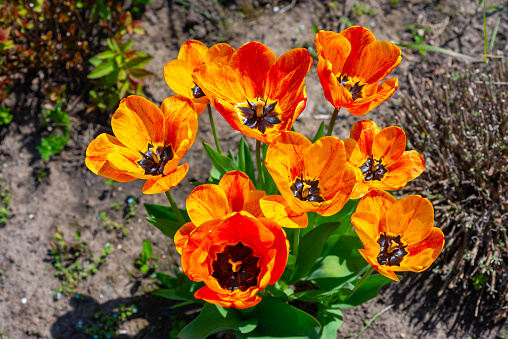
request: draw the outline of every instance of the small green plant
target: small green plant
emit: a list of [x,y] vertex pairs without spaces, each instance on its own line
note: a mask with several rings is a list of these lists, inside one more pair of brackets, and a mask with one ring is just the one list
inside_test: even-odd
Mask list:
[[471,278],[472,284],[473,282],[473,287],[477,290],[483,287],[484,284],[488,281],[488,277],[485,275],[481,273],[475,275]]
[[120,324],[130,319],[134,314],[138,312],[136,305],[127,306],[122,304],[111,314],[105,314],[101,311],[95,312],[93,318],[92,325],[83,324],[80,320],[76,326],[76,329],[95,339],[109,339],[115,337],[115,332],[119,329]]
[[136,215],[136,209],[138,205],[136,201],[133,197],[130,197],[126,200],[127,204],[125,211],[125,217],[128,223],[129,222],[130,222],[132,218],[134,218]]
[[370,16],[375,14],[378,10],[374,8],[370,8],[363,4],[359,1],[353,5],[351,9],[353,12],[358,18],[364,15]]
[[116,181],[111,179],[106,179],[105,181],[105,185],[109,187],[111,189],[116,189],[114,188],[118,187],[118,184],[120,184]]
[[150,261],[155,262],[160,258],[156,257],[158,258],[153,258],[152,248],[151,243],[150,241],[144,241],[141,255],[141,259],[136,260],[136,264],[143,273],[147,273],[151,270],[154,270],[159,266],[155,263],[151,268],[149,264]]
[[66,145],[70,137],[71,124],[67,113],[62,108],[61,102],[58,102],[53,109],[47,109],[43,111],[43,116],[40,124],[48,129],[47,130],[51,133],[47,136],[42,137],[40,145],[35,148],[40,152],[43,161],[46,161],[53,155],[59,154]]
[[116,107],[121,99],[128,94],[133,94],[142,95],[143,79],[154,74],[144,69],[144,68],[154,57],[140,51],[132,50],[134,40],[123,43],[111,38],[107,39],[108,50],[98,54],[91,58],[90,62],[95,68],[87,77],[93,80],[95,88],[89,91],[92,103],[88,107],[88,112],[98,109],[103,112],[110,110]]
[[[408,28],[409,29],[413,39],[416,44],[421,44],[425,41],[425,36],[432,31],[431,28],[428,27],[424,25],[416,25],[410,24],[409,23]],[[418,50],[422,55],[426,53],[426,51],[422,49]]]
[[97,219],[103,221],[103,225],[107,230],[109,232],[114,231],[117,233],[117,237],[122,238],[126,236],[127,236],[130,231],[130,228],[126,225],[112,220],[107,216],[106,212],[102,212]]
[[7,210],[9,205],[11,201],[11,195],[8,191],[7,187],[3,184],[3,180],[4,178],[2,173],[0,173],[0,225],[4,225],[7,221],[8,217],[8,212]]
[[57,231],[50,242],[51,248],[50,253],[52,257],[50,261],[56,270],[55,274],[60,280],[62,285],[56,289],[55,294],[58,299],[62,293],[72,294],[75,293],[79,281],[88,277],[96,273],[101,265],[104,264],[106,257],[114,250],[109,242],[105,244],[100,256],[96,257],[92,254],[87,243],[79,240],[81,236],[79,230],[75,233],[73,241],[66,240],[63,231],[57,226]]

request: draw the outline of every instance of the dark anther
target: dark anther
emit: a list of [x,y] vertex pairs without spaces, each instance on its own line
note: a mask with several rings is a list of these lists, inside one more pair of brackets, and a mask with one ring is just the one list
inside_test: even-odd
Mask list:
[[204,92],[202,90],[199,86],[195,85],[196,86],[192,88],[193,95],[195,99],[197,99],[205,96]]
[[275,109],[277,105],[277,101],[272,103],[267,106],[266,101],[264,103],[258,99],[254,104],[247,100],[247,106],[238,106],[239,111],[240,110],[244,125],[250,128],[257,128],[261,133],[265,133],[266,129],[272,127],[277,124],[281,123],[281,121],[278,117]]
[[359,81],[355,83],[352,85],[353,82],[346,73],[343,75],[338,75],[337,79],[340,85],[344,86],[352,95],[352,100],[356,100],[363,97],[362,93],[363,87],[364,89],[365,84],[360,85]]
[[153,145],[149,143],[147,151],[144,153],[140,151],[139,152],[143,157],[138,163],[145,171],[145,175],[163,175],[164,167],[167,163],[169,161],[173,159],[173,153],[171,145],[167,146],[164,143],[164,147],[158,146],[154,147]]
[[402,244],[400,235],[395,237],[389,236],[384,233],[381,233],[378,242],[380,246],[380,251],[377,260],[380,265],[393,266],[400,266],[400,264],[405,255],[409,253],[404,249],[408,246]]
[[294,183],[290,187],[295,197],[296,197],[303,201],[318,202],[323,202],[324,200],[320,195],[319,180],[304,180],[302,174],[301,177],[296,179]]
[[369,181],[374,180],[380,181],[383,177],[388,171],[382,163],[382,159],[376,160],[371,155],[362,166],[359,167],[365,177],[365,181]]
[[257,285],[258,277],[261,269],[257,265],[260,258],[253,256],[253,250],[249,247],[245,246],[241,241],[238,244],[234,246],[230,245],[225,247],[224,251],[216,254],[217,258],[212,264],[213,270],[212,276],[217,279],[219,284],[222,288],[234,291],[234,290],[239,289],[242,291],[246,291],[249,287]]

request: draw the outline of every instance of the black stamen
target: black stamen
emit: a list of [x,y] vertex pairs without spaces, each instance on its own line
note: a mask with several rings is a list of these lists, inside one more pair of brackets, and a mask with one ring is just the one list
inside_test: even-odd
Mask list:
[[[147,151],[144,153],[139,151],[143,158],[137,162],[145,171],[145,175],[164,175],[164,168],[167,163],[168,162],[173,159],[174,156],[171,145],[166,146],[166,141],[163,147],[159,146],[155,149],[155,155],[152,150],[155,147],[149,143]],[[161,160],[158,163],[156,160],[157,158]]]
[[382,159],[376,160],[371,155],[362,166],[358,167],[365,176],[365,181],[376,180],[381,181],[384,176],[388,171],[385,166],[387,166],[382,164]]
[[[378,241],[377,241],[380,246],[380,251],[378,255],[377,260],[380,265],[393,266],[399,266],[403,259],[408,253],[405,249],[408,246],[402,244],[400,235],[395,237],[389,236],[382,232]],[[395,244],[395,246],[391,245]]]

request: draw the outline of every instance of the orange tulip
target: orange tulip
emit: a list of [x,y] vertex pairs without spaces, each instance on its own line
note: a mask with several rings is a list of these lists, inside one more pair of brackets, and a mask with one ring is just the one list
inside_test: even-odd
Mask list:
[[398,87],[398,78],[389,79],[378,85],[401,61],[401,53],[399,48],[391,42],[383,41],[376,41],[375,37],[368,29],[361,27],[351,27],[339,33],[327,31],[319,31],[314,39],[319,60],[318,65],[318,74],[326,99],[336,108],[344,107],[353,115],[360,116],[365,114],[387,100],[395,91]]
[[397,281],[400,281],[394,272],[403,271],[421,272],[429,268],[439,255],[444,245],[444,236],[442,231],[434,225],[434,212],[432,204],[426,199],[416,195],[408,196],[398,200],[390,194],[384,191],[372,191],[363,197],[351,219],[353,225],[365,248],[359,250],[366,261],[380,273],[387,277]]
[[357,182],[350,198],[355,199],[360,198],[371,190],[396,190],[404,187],[407,183],[420,175],[425,170],[425,164],[421,155],[415,151],[404,151],[406,146],[406,137],[404,132],[399,127],[393,126],[380,130],[374,122],[369,120],[362,120],[354,124],[350,132],[350,138],[344,140],[349,165],[354,168],[356,174]]
[[184,43],[181,47],[177,58],[168,62],[164,68],[164,78],[169,86],[175,93],[180,94],[190,99],[194,102],[198,115],[204,111],[206,105],[210,103],[209,99],[203,92],[194,82],[192,75],[195,68],[205,63],[214,62],[227,63],[234,52],[234,49],[226,43],[220,43],[213,46],[209,49],[200,41],[191,40]]
[[119,107],[114,114],[111,123],[115,137],[104,133],[93,140],[89,145],[86,152],[86,165],[93,172],[98,175],[121,182],[127,182],[137,179],[147,179],[143,189],[143,193],[150,194],[166,192],[183,180],[188,170],[188,164],[178,165],[180,161],[194,142],[197,131],[197,115],[192,101],[182,96],[175,96],[165,99],[160,109],[150,101],[140,96],[129,96],[121,101]]
[[285,268],[289,251],[289,243],[282,228],[272,220],[263,218],[259,205],[259,199],[266,194],[262,191],[257,191],[246,174],[236,171],[232,171],[225,174],[218,185],[207,184],[197,187],[187,199],[188,214],[192,221],[182,226],[176,234],[174,239],[177,250],[182,256],[181,260],[182,268],[191,280],[205,282],[206,286],[195,292],[194,297],[228,308],[233,307],[240,309],[249,308],[259,303],[261,298],[255,294],[266,288],[268,284],[274,284],[281,276]]
[[313,143],[297,132],[285,132],[278,136],[269,146],[266,157],[266,166],[282,196],[269,196],[261,199],[261,208],[265,216],[276,221],[284,227],[307,227],[307,212],[313,211],[324,216],[330,216],[340,211],[347,201],[355,183],[355,173],[346,165],[346,154],[343,142],[335,137],[324,137]]
[[307,99],[304,88],[304,79],[312,64],[312,59],[308,51],[302,48],[292,49],[277,59],[274,53],[266,46],[257,42],[250,42],[240,47],[232,57],[228,65],[216,63],[205,64],[197,68],[192,75],[196,83],[210,99],[213,105],[235,130],[239,131],[248,137],[254,138],[268,144],[281,132],[290,130],[294,122],[305,107]]

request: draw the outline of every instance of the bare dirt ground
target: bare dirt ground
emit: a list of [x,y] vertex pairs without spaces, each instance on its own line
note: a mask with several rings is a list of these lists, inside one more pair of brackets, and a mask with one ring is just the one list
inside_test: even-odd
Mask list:
[[[35,145],[41,141],[38,123],[39,105],[34,101],[32,112],[18,112],[14,123],[0,131],[0,170],[4,178],[2,182],[12,195],[8,221],[0,230],[0,338],[90,338],[79,327],[92,325],[95,312],[110,313],[122,305],[135,305],[137,312],[130,320],[120,325],[115,338],[168,338],[174,323],[175,311],[169,309],[171,302],[150,296],[147,292],[156,288],[155,282],[135,267],[144,240],[152,241],[159,271],[169,271],[178,261],[170,241],[145,220],[144,203],[166,203],[164,195],[148,196],[141,193],[142,182],[137,181],[112,187],[105,184],[105,179],[92,174],[84,165],[84,156],[87,145],[98,133],[111,132],[109,125],[97,123],[82,114],[83,105],[77,105],[71,115],[76,132],[65,151],[44,166]],[[148,69],[159,75],[147,81],[146,96],[158,104],[172,94],[161,75],[164,65],[177,56],[180,44],[189,39],[198,39],[209,45],[224,40],[236,48],[249,41],[264,42],[279,56],[291,48],[314,46],[313,26],[339,32],[348,22],[370,28],[379,40],[413,43],[409,24],[420,25],[426,43],[478,57],[483,51],[483,17],[476,1],[445,0],[436,2],[374,0],[335,2],[329,1],[171,1],[153,0],[142,16],[147,35],[137,37],[135,48],[155,56]],[[437,298],[434,288],[426,287],[432,297],[408,303],[405,296],[413,293],[411,285],[402,283],[385,288],[378,297],[360,307],[346,311],[338,338],[354,337],[375,314],[391,306],[362,334],[361,338],[504,338],[508,333],[504,320],[494,326],[485,315],[474,316],[475,300],[471,300],[472,307],[460,313],[450,301],[436,308]],[[58,226],[69,240],[77,231],[97,256],[108,242],[114,250],[95,274],[78,281],[75,294],[56,296],[55,291],[61,284],[50,261],[50,243]],[[399,77],[400,88],[390,100],[364,117],[383,125],[383,118],[396,114],[402,96],[407,95],[409,87],[408,74],[415,76],[440,74],[467,61],[442,54],[428,53],[422,56],[418,51],[403,49],[403,62],[391,75]],[[200,130],[195,144],[185,160],[190,164],[190,171],[184,182],[172,191],[178,204],[184,207],[185,197],[193,190],[188,181],[206,181],[210,165],[201,142],[214,143],[207,114],[199,117]],[[312,138],[322,120],[327,123],[333,110],[324,97],[314,65],[306,79],[308,106],[294,125],[298,131]],[[508,15],[490,10],[487,23],[491,28],[499,15],[502,19],[493,52],[507,53]],[[234,148],[240,136],[214,111],[222,149]],[[362,118],[352,117],[344,109],[339,115],[334,134],[340,138],[348,137],[351,125]],[[125,238],[107,229],[99,218],[104,211],[111,220],[126,224],[131,231]],[[129,197],[137,202],[136,214],[127,222],[124,211]],[[40,168],[47,168],[47,176],[40,178]],[[449,315],[435,318],[435,314]],[[37,89],[37,80],[31,86]]]

